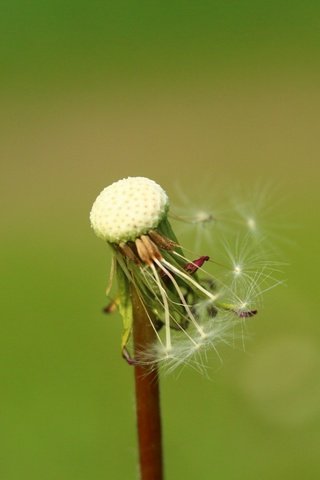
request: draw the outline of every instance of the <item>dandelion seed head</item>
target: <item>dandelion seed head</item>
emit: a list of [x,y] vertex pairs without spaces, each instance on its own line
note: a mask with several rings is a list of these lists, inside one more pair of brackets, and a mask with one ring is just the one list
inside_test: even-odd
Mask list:
[[111,243],[119,244],[130,240],[134,240],[138,237],[157,227],[168,211],[169,205],[168,197],[165,191],[154,181],[144,177],[130,177],[118,181],[105,188],[98,196],[93,205],[90,214],[90,221],[93,229],[97,236]]
[[[135,364],[146,365],[152,369],[158,366],[169,372],[180,366],[188,365],[204,373],[206,369],[207,352],[212,349],[221,361],[217,346],[221,344],[232,345],[236,337],[235,331],[240,326],[242,340],[246,319],[257,314],[257,303],[262,295],[279,283],[274,274],[275,263],[266,257],[266,250],[262,248],[264,238],[261,234],[261,223],[254,210],[243,208],[238,204],[238,218],[232,220],[227,211],[213,214],[205,208],[192,209],[193,216],[180,216],[180,220],[190,224],[199,241],[206,234],[211,247],[214,240],[217,245],[210,258],[204,250],[200,256],[188,258],[184,255],[185,248],[177,239],[168,219],[169,201],[166,193],[155,181],[142,177],[130,177],[115,182],[100,193],[93,205],[90,214],[91,225],[97,236],[108,242],[113,250],[118,281],[122,284],[116,304],[123,318],[124,328],[122,339],[122,351],[125,358]],[[154,340],[149,344],[138,346],[134,342],[134,358],[128,353],[127,346],[136,319],[130,308],[131,290],[136,292],[145,311],[147,320],[154,330]],[[208,274],[209,260],[214,266],[214,275]],[[232,233],[231,244],[224,235]],[[212,234],[213,225],[217,232]]]

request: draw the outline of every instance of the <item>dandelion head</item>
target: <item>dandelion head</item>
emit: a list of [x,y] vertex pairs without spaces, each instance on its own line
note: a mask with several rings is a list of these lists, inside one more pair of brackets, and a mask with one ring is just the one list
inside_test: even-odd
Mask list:
[[[207,254],[194,259],[185,256],[184,249],[177,239],[168,218],[169,204],[167,193],[155,181],[142,177],[130,177],[118,181],[107,187],[99,194],[92,207],[90,214],[90,223],[96,235],[108,243],[113,252],[113,261],[108,290],[110,291],[114,276],[117,275],[118,295],[104,310],[108,314],[118,309],[123,319],[122,354],[128,363],[155,366],[164,366],[170,371],[179,365],[188,365],[203,371],[208,350],[213,350],[219,355],[217,347],[221,343],[229,344],[236,325],[245,319],[254,316],[257,312],[252,300],[258,288],[258,278],[250,279],[243,265],[243,258],[239,257],[232,260],[232,272],[233,278],[229,283],[205,271],[205,264],[211,261]],[[135,349],[134,358],[130,352],[130,338],[134,323],[132,308],[132,293],[133,289],[137,295],[151,327],[154,332],[152,343]],[[213,215],[204,210],[198,212],[193,221],[196,226],[215,221]],[[244,277],[246,281],[238,287],[234,279]]]
[[168,197],[165,191],[154,181],[143,177],[130,177],[118,181],[107,187],[99,194],[92,207],[90,215],[91,226],[98,237],[112,243],[119,243],[134,240],[141,235],[158,226],[162,219],[165,215],[169,207]]

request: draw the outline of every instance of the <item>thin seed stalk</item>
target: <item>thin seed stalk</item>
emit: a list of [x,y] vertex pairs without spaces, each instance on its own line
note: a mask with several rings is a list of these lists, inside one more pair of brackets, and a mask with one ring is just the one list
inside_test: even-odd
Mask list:
[[[140,475],[141,480],[163,480],[162,443],[160,405],[159,382],[158,372],[157,368],[150,369],[150,367],[141,365],[134,366],[135,373],[136,408],[139,451]],[[148,346],[155,341],[155,333],[150,323],[150,321],[134,287],[132,287],[131,292],[133,311],[133,335],[135,356],[138,357]]]

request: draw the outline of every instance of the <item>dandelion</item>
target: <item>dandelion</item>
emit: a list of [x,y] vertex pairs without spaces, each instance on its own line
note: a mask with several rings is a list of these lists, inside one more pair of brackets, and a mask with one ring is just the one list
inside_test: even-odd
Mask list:
[[[202,372],[206,369],[206,355],[211,348],[219,357],[218,344],[233,344],[236,326],[240,324],[242,331],[245,320],[257,314],[257,305],[262,293],[269,289],[268,280],[273,280],[271,269],[272,263],[259,263],[251,250],[242,251],[240,240],[234,254],[225,242],[224,247],[225,255],[219,256],[217,250],[212,259],[206,254],[199,255],[185,254],[188,250],[179,243],[169,221],[169,202],[167,194],[156,182],[144,177],[130,177],[117,181],[103,190],[94,202],[90,215],[91,225],[96,235],[108,243],[114,253],[107,290],[108,295],[117,276],[118,296],[103,310],[108,314],[118,309],[123,319],[123,331],[121,343],[122,357],[134,367],[135,376],[141,479],[162,480],[162,455],[158,368],[163,366],[169,372],[177,367],[188,365]],[[204,227],[216,225],[216,215],[202,209],[193,216],[190,223],[198,231],[208,231]],[[209,262],[215,267],[215,275],[209,275],[205,269]],[[133,335],[133,353],[129,342]],[[258,264],[262,267],[255,271],[254,264]]]
[[[179,365],[188,364],[203,370],[201,354],[211,348],[216,351],[218,343],[226,342],[238,319],[251,316],[257,312],[252,306],[238,298],[233,304],[225,300],[222,295],[236,296],[208,274],[205,279],[198,276],[204,271],[203,266],[210,258],[206,255],[194,260],[187,258],[173,231],[168,219],[169,203],[167,194],[156,182],[143,177],[130,177],[118,181],[103,190],[94,202],[90,215],[91,225],[97,236],[108,242],[114,254],[109,290],[115,273],[117,275],[119,294],[117,300],[107,308],[112,311],[116,303],[123,318],[124,327],[121,345],[123,357],[131,364],[157,365],[166,366],[170,370]],[[133,357],[129,352],[128,343],[134,327],[131,298],[133,288],[135,291],[154,332],[154,343],[146,345],[139,345]]]

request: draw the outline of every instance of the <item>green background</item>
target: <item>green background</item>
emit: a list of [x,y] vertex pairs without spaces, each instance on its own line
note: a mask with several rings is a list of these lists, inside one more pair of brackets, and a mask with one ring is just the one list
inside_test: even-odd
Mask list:
[[[249,1],[171,2],[34,1],[10,0],[0,4],[1,140],[1,342],[0,479],[67,480],[138,479],[132,370],[119,358],[121,323],[118,316],[106,317],[101,314],[110,256],[107,247],[91,232],[87,218],[93,201],[102,188],[121,177],[139,175],[153,178],[166,189],[173,205],[180,203],[179,190],[189,197],[191,208],[197,199],[211,209],[217,191],[232,196],[239,185],[249,195],[255,184],[277,186],[272,206],[282,234],[271,237],[276,248],[281,245],[281,259],[289,264],[282,275],[287,287],[278,287],[266,296],[264,308],[249,324],[250,337],[245,348],[222,349],[223,365],[212,354],[209,380],[190,370],[162,378],[165,460],[167,479],[183,480],[192,479],[319,479],[320,378],[318,275],[319,207],[320,2]],[[190,230],[180,242],[192,246]]]

